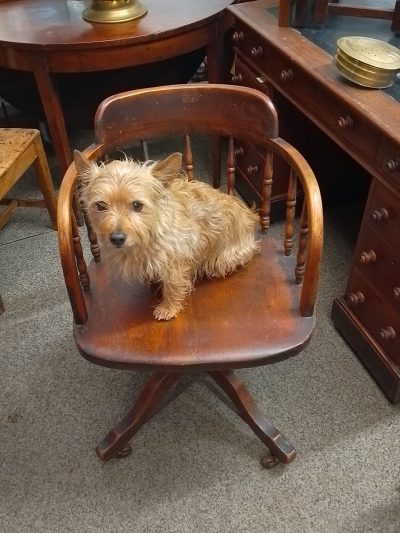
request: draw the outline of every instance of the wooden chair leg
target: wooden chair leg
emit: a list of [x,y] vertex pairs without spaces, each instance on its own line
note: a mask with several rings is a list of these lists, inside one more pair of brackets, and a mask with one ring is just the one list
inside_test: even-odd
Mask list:
[[[182,375],[177,373],[155,373],[149,380],[144,387],[139,395],[135,404],[132,408],[124,417],[108,434],[98,446],[96,449],[97,454],[102,461],[107,461],[114,457],[119,456],[123,457],[129,454],[130,446],[126,446],[128,442],[137,431],[168,403],[167,395],[175,384],[181,379]],[[186,385],[173,396],[175,397],[186,389]]]
[[242,381],[231,371],[214,371],[208,373],[212,378],[223,390],[236,408],[235,410],[261,440],[269,449],[274,458],[283,463],[287,464],[293,461],[296,455],[296,451],[283,435],[276,429],[257,406]]
[[38,158],[34,162],[34,166],[36,171],[38,183],[39,186],[43,195],[44,201],[46,206],[54,229],[56,229],[57,225],[56,197],[53,184],[41,139],[39,137],[34,140]]
[[7,223],[10,218],[11,215],[14,210],[18,205],[18,201],[16,200],[12,200],[2,211],[0,214],[0,229],[2,229]]

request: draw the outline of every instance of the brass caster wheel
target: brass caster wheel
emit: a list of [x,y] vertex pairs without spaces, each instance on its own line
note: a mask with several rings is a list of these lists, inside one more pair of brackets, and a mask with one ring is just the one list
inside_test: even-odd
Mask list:
[[132,453],[132,449],[129,443],[126,443],[124,447],[116,456],[117,459],[122,459],[127,457]]
[[279,464],[279,460],[272,455],[270,454],[266,455],[261,458],[261,466],[262,464],[263,468],[270,469],[274,468],[275,466]]

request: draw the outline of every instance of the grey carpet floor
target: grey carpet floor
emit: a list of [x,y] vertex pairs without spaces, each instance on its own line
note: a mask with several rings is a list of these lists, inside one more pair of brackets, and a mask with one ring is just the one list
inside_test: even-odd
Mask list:
[[[180,533],[192,532],[309,533],[398,533],[400,529],[400,406],[392,406],[331,323],[330,312],[333,298],[343,293],[348,273],[354,236],[349,231],[353,208],[326,211],[325,247],[317,311],[317,327],[309,347],[298,357],[271,366],[240,371],[259,405],[297,448],[298,456],[293,464],[264,471],[259,462],[265,447],[237,416],[200,384],[193,386],[165,409],[132,439],[133,453],[128,459],[99,463],[93,448],[131,404],[145,378],[141,373],[103,369],[87,363],[75,350],[71,329],[72,317],[59,263],[55,231],[51,231],[45,210],[20,209],[0,234],[0,288],[7,310],[0,318],[0,410],[1,414],[0,531],[7,533],[104,533],[141,532]],[[30,190],[29,175],[25,185]]]

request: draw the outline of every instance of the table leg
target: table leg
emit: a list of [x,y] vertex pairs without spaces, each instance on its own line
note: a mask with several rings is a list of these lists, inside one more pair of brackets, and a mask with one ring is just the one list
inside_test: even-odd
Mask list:
[[63,113],[58,93],[46,65],[45,61],[40,58],[37,58],[34,71],[34,75],[39,94],[41,100],[49,131],[53,144],[55,153],[60,167],[61,174],[64,175],[68,167],[72,160],[65,124]]
[[[50,135],[60,170],[61,177],[63,177],[72,160],[63,113],[59,96],[52,78],[47,68],[46,61],[38,57],[35,62],[34,75]],[[79,207],[79,203],[75,197],[74,202],[74,210],[78,225],[82,225],[83,221],[82,214]]]

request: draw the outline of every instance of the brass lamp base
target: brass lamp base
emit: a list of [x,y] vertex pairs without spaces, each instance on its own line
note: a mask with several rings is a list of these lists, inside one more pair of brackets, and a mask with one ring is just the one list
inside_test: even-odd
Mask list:
[[141,5],[139,1],[135,0],[92,0],[91,5],[83,11],[83,18],[89,22],[102,23],[107,23],[126,22],[141,17],[147,13],[147,9]]

